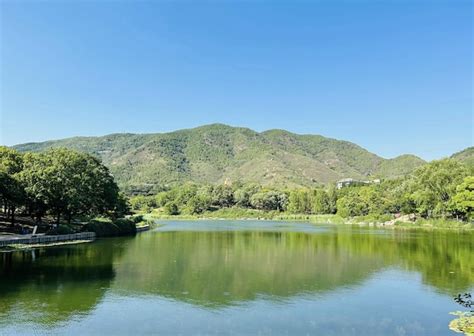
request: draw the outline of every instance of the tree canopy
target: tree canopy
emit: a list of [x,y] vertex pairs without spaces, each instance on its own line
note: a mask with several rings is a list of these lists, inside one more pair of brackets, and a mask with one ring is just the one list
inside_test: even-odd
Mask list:
[[127,211],[125,198],[120,195],[118,187],[108,169],[96,158],[88,154],[62,148],[53,149],[40,153],[29,153],[21,154],[11,149],[4,147],[0,147],[0,196],[6,212],[12,217],[18,208],[40,220],[44,215],[49,214],[55,217],[58,223],[63,215],[69,221],[78,216],[85,216],[92,217],[98,215],[118,216]]
[[238,182],[231,185],[210,185],[186,184],[174,187],[151,196],[139,196],[131,198],[132,208],[137,211],[149,211],[154,208],[164,207],[166,214],[197,214],[222,208],[234,207],[270,211],[288,212],[295,214],[337,214],[344,217],[375,215],[412,214],[427,218],[449,217],[467,220],[473,218],[474,200],[474,177],[469,175],[469,169],[463,164],[451,158],[432,162],[421,167],[411,174],[394,180],[385,180],[380,183],[364,183],[354,185],[337,190],[333,184],[318,188],[279,189],[262,186],[254,183],[248,184]]

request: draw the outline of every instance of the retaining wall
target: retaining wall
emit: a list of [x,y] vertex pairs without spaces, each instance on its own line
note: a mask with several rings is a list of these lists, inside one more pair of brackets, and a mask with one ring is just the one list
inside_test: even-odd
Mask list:
[[70,234],[64,235],[37,235],[33,236],[29,235],[21,236],[15,236],[6,238],[4,237],[0,238],[0,247],[23,244],[42,244],[62,242],[80,240],[95,240],[96,236],[94,232],[83,232],[81,233]]

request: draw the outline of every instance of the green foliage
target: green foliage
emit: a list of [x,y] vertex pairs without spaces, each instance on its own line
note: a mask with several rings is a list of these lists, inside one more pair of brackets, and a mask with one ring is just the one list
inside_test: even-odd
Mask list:
[[23,158],[21,154],[17,151],[13,149],[4,146],[0,146],[0,172],[3,172],[7,174],[12,175],[19,173],[23,168]]
[[19,174],[23,168],[23,158],[21,154],[14,150],[0,145],[0,206],[3,206],[4,211],[6,212],[6,216],[10,218],[12,224],[14,223],[15,217],[15,213],[18,207],[22,205],[22,203],[25,198],[25,192],[22,184],[19,178]]
[[67,225],[60,225],[46,232],[46,235],[61,235],[72,234],[76,232],[71,226]]
[[[468,171],[463,164],[452,160],[442,160],[428,164],[409,176],[393,180],[386,180],[379,183],[353,185],[337,190],[334,185],[324,188],[282,190],[265,188],[259,185],[238,183],[234,185],[202,186],[191,184],[172,188],[156,196],[136,197],[140,200],[160,199],[155,204],[164,204],[164,213],[168,215],[205,215],[205,217],[213,217],[216,211],[219,216],[224,208],[232,208],[232,211],[224,212],[225,216],[232,214],[239,216],[240,212],[235,208],[250,209],[268,212],[288,212],[282,216],[286,218],[290,215],[305,215],[307,219],[314,215],[337,214],[342,218],[357,217],[360,222],[382,222],[389,221],[402,214],[415,214],[432,220],[438,218],[457,218],[467,220],[472,219],[474,181],[472,177],[462,178]],[[258,217],[268,218],[259,213]],[[273,219],[275,213],[268,216]],[[455,227],[451,223],[448,227]],[[241,214],[245,217],[245,212]]]
[[467,168],[459,162],[451,159],[443,159],[445,160],[434,161],[429,164],[418,169],[414,174],[411,183],[412,198],[416,204],[417,212],[425,216],[438,216],[447,214],[449,209],[449,202],[451,198],[455,194],[457,185],[459,185],[468,174]]
[[228,207],[232,206],[235,202],[234,201],[234,196],[233,191],[231,186],[225,185],[219,185],[213,188],[212,197],[212,204],[221,207]]
[[458,311],[454,312],[449,313],[451,314],[459,317],[453,320],[449,323],[449,329],[453,330],[453,331],[458,333],[462,333],[469,336],[470,335],[474,335],[474,314],[471,312],[466,312]]
[[170,202],[166,204],[164,208],[166,214],[171,215],[177,215],[180,213],[179,210],[178,206],[174,202]]
[[311,205],[311,191],[306,189],[299,189],[295,190],[292,190],[289,195],[288,211],[291,213],[311,213],[312,206]]
[[459,161],[463,163],[472,169],[474,168],[474,147],[469,147],[464,150],[459,152],[452,155],[451,158]]
[[112,217],[121,217],[128,211],[128,204],[123,195],[119,193],[119,189],[108,169],[96,158],[90,155],[62,148],[52,149],[42,153],[31,153],[21,154],[11,149],[0,147],[0,200],[12,219],[16,209],[21,208],[24,213],[35,216],[39,221],[46,213],[56,217],[56,223],[60,222],[61,217],[65,218],[70,222],[73,218],[81,216],[92,217],[99,215],[106,215]]
[[469,176],[464,179],[462,183],[457,186],[456,192],[452,198],[450,205],[455,214],[470,220],[474,219],[474,176]]
[[95,232],[97,237],[106,237],[119,236],[132,235],[136,233],[136,223],[131,219],[125,218],[121,218],[113,221],[105,219],[106,220],[93,220],[83,226],[82,231],[87,232]]
[[61,215],[65,215],[68,220],[79,215],[95,216],[99,214],[106,214],[113,211],[119,198],[119,190],[107,168],[101,164],[99,160],[89,155],[65,149],[54,149],[38,154],[25,154],[25,167],[20,174],[22,180],[25,184],[25,190],[31,200],[36,204],[42,204],[42,207],[47,207],[56,216],[58,222]]
[[148,212],[152,209],[157,207],[157,198],[153,196],[149,196],[139,195],[138,196],[134,196],[129,199],[131,210],[138,211]]
[[329,195],[325,190],[321,189],[315,189],[313,193],[312,204],[312,213],[317,214],[327,214],[331,213],[332,208],[331,201]]
[[361,196],[359,193],[360,190],[353,188],[353,190],[337,200],[337,214],[344,218],[351,217],[368,215],[369,211],[369,206]]
[[[381,218],[400,213],[415,213],[426,218],[457,217],[466,220],[472,219],[472,180],[464,180],[470,173],[470,169],[457,160],[447,159],[424,164],[411,156],[403,156],[387,162],[354,145],[318,136],[301,136],[282,131],[254,132],[250,130],[217,125],[159,135],[118,135],[101,138],[65,140],[72,147],[81,144],[81,148],[101,156],[108,163],[114,162],[111,169],[119,178],[134,184],[138,175],[146,185],[147,195],[136,195],[129,200],[132,210],[143,213],[157,210],[168,215],[199,215],[225,208],[238,208],[282,212],[300,215],[338,214],[342,217],[372,216]],[[127,213],[128,204],[108,170],[93,156],[65,149],[57,148],[38,153],[28,153],[21,155],[10,149],[2,148],[0,152],[0,198],[13,215],[18,206],[40,218],[46,214],[65,217],[106,215],[115,219]],[[364,179],[366,175],[398,176],[390,166],[396,164],[396,171],[406,173],[421,165],[412,174],[394,179],[387,179],[377,184],[362,184],[337,190],[333,183],[324,188],[317,182],[333,180],[346,175],[348,166],[354,177]],[[345,168],[340,167],[330,159],[335,152]],[[305,171],[305,179],[294,172]],[[58,143],[48,143],[54,148]],[[391,173],[379,173],[390,169]]]
[[251,200],[252,196],[259,192],[262,188],[258,185],[253,183],[239,188],[234,192],[234,197],[236,205],[240,207],[250,207],[251,205]]
[[198,194],[193,196],[188,200],[187,205],[187,209],[188,213],[193,214],[200,214],[209,209],[211,205],[212,201],[211,197],[208,195],[204,193],[200,194]]
[[136,215],[129,218],[133,221],[133,223],[137,224],[143,222],[144,220],[144,216],[142,215]]
[[255,194],[251,197],[250,202],[251,206],[256,209],[261,210],[271,211],[273,210],[282,211],[286,210],[288,202],[288,198],[285,193],[271,190],[272,191],[260,192]]

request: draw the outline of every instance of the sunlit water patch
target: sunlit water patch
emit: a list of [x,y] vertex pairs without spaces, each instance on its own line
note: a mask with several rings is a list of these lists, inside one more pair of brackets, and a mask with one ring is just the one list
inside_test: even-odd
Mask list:
[[474,285],[473,250],[473,235],[469,233],[417,232],[383,230],[303,223],[260,221],[160,221],[163,226],[132,238],[103,239],[90,244],[0,254],[0,334],[127,334],[304,335],[309,334],[344,335],[449,335],[450,311],[459,309],[452,299],[455,294],[472,290]]

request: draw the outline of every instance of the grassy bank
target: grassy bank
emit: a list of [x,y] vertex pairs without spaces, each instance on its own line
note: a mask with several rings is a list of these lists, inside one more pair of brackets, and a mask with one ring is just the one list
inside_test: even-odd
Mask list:
[[208,219],[218,219],[241,220],[279,220],[302,221],[310,221],[316,223],[326,223],[341,224],[345,222],[339,215],[319,215],[293,214],[276,211],[265,211],[252,209],[234,208],[222,208],[215,211],[207,211],[200,214],[190,215],[191,214],[168,215],[161,211],[154,211],[150,213],[143,214],[145,219],[179,219],[183,220]]
[[394,226],[400,229],[425,229],[429,230],[433,229],[446,230],[474,230],[474,224],[470,223],[453,220],[445,219],[429,219],[431,220],[424,219],[420,219],[413,222],[396,222]]
[[232,208],[224,208],[214,211],[209,211],[196,215],[185,214],[175,215],[168,215],[158,209],[150,213],[143,214],[145,219],[171,219],[186,220],[209,219],[249,220],[267,220],[302,221],[317,223],[344,224],[387,228],[391,229],[422,229],[461,230],[474,230],[474,224],[450,219],[418,219],[414,221],[409,221],[402,218],[398,220],[392,215],[373,215],[345,218],[338,215],[319,215],[297,214],[275,211],[265,211],[252,209]]

